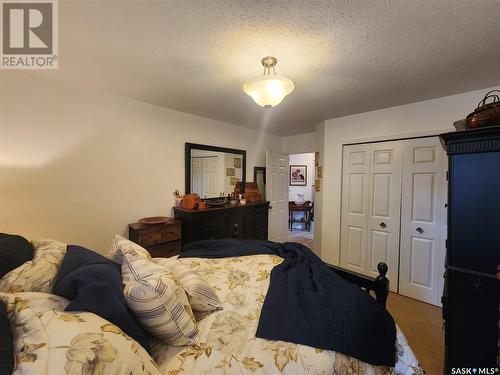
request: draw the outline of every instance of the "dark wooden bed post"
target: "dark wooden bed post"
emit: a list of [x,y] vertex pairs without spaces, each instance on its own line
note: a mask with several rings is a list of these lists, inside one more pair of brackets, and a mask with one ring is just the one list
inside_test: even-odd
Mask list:
[[375,278],[361,274],[327,263],[331,270],[344,279],[358,286],[369,294],[373,290],[377,302],[386,308],[386,303],[389,291],[389,281],[385,276],[388,271],[388,267],[386,263],[380,262],[377,267],[379,275]]
[[377,267],[379,274],[375,279],[374,284],[374,293],[375,291],[377,301],[385,307],[386,307],[386,303],[389,291],[389,281],[386,276],[387,270],[388,272],[388,267],[386,263],[380,262]]

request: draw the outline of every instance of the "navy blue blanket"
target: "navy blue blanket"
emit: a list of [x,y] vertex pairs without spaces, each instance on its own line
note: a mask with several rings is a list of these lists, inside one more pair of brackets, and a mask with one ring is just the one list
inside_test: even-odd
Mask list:
[[285,259],[281,264],[273,268],[270,278],[270,285],[262,309],[256,336],[260,338],[286,341],[338,352],[374,365],[395,366],[395,343],[396,335],[395,324],[390,314],[378,303],[359,288],[339,277],[307,247],[297,243],[278,243],[262,241],[229,239],[227,240],[210,240],[195,242],[187,245],[179,257],[219,258],[259,254],[275,254]]

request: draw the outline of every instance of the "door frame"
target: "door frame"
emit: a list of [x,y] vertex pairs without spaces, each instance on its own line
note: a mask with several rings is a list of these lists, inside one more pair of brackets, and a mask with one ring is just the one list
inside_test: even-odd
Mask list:
[[[411,132],[389,134],[389,135],[367,137],[361,138],[348,138],[340,139],[339,142],[341,146],[341,161],[340,182],[340,186],[343,187],[343,175],[344,163],[343,158],[344,146],[395,141],[434,137],[438,137],[440,134],[449,132],[454,129],[450,127],[445,128],[434,129]],[[342,230],[342,188],[340,194],[340,204],[338,230],[339,235],[338,242],[338,250],[339,248],[338,261],[340,265]],[[442,208],[443,212],[441,222],[441,230],[443,243],[445,243],[447,232],[447,209],[443,206]],[[442,252],[439,262],[444,265],[446,254],[446,246]],[[448,189],[448,182],[445,178],[444,181],[443,188],[447,190],[443,193],[447,201],[448,197],[447,191]],[[448,165],[445,161],[443,164],[443,173],[446,173],[448,169]],[[440,284],[439,289],[438,289],[442,294],[443,285]],[[441,301],[439,300],[438,302],[441,307]]]
[[[290,187],[290,158],[289,160],[290,155],[307,154],[314,154],[318,151],[304,151],[302,150],[297,152],[291,151],[285,151],[279,152],[286,156],[288,160],[287,163],[287,177],[288,181],[287,186],[289,190]],[[264,171],[264,179],[267,186],[266,176],[267,162],[265,167],[254,167],[254,183],[256,180],[256,173],[259,169]],[[317,239],[316,222],[314,222],[314,229],[312,233],[313,243]],[[314,171],[314,182],[316,177],[316,167],[313,167]],[[289,202],[289,192],[287,192],[287,202]],[[288,233],[288,225],[287,227],[287,235]],[[266,196],[267,201],[269,197]],[[287,219],[288,221],[288,214]],[[314,189],[314,187],[311,188]],[[269,151],[271,150],[266,150]]]

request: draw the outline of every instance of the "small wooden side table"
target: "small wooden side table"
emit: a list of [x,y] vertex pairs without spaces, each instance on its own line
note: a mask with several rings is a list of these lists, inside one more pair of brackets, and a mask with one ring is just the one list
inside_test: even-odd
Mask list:
[[135,223],[129,224],[129,239],[148,250],[152,257],[169,257],[177,255],[181,252],[181,221],[174,219],[173,220],[163,224],[153,224],[147,225],[139,223]]
[[[304,223],[306,231],[310,231],[311,227],[311,214],[313,207],[312,203],[309,200],[302,204],[296,204],[295,201],[289,201],[289,230],[293,232],[293,223]],[[296,212],[304,212],[304,218],[301,220],[296,220],[294,214]]]

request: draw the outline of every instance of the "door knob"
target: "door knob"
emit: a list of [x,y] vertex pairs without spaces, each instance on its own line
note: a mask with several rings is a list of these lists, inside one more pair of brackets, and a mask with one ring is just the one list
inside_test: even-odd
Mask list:
[[382,221],[379,225],[381,226],[379,227],[385,228],[388,226],[383,222]]
[[272,209],[274,207],[270,206],[269,205],[269,209]]
[[425,231],[420,227],[419,227],[415,230],[420,234],[421,234]]

